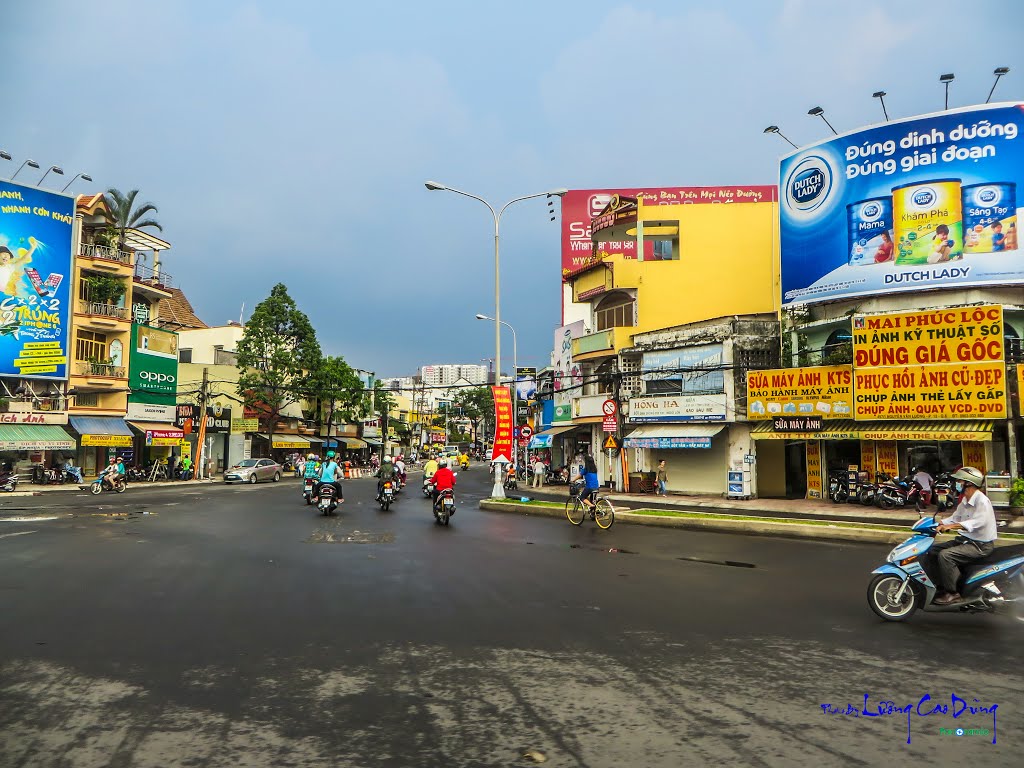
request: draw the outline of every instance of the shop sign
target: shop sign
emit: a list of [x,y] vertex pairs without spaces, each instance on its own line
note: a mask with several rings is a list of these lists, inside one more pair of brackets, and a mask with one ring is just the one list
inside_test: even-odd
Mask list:
[[805,444],[807,483],[807,498],[816,499],[823,498],[823,482],[821,448],[821,443],[817,440],[808,440]]
[[130,447],[132,444],[132,437],[127,435],[94,435],[86,434],[81,436],[81,445],[87,447],[91,446],[102,447]]
[[674,394],[719,393],[724,392],[724,348],[722,343],[687,347],[664,351],[644,353],[641,366],[642,376],[648,394]]
[[773,420],[773,429],[777,432],[789,432],[816,433],[821,431],[824,426],[824,420],[820,417],[778,417]]
[[144,392],[174,394],[177,389],[178,359],[178,337],[176,333],[143,325],[132,324],[132,344],[129,362],[129,387],[135,392]]
[[692,437],[688,438],[676,437],[641,437],[637,438],[625,437],[624,446],[628,448],[667,449],[710,449],[712,439],[708,437]]
[[[554,331],[553,348],[553,377],[552,381],[554,409],[553,422],[563,422],[573,420],[571,398],[574,393],[579,394],[582,390],[583,379],[581,365],[572,362],[572,340],[583,336],[586,332],[584,321],[580,320],[571,324],[559,327]],[[587,254],[590,252],[588,236]]]
[[287,436],[280,437],[275,437],[272,442],[272,448],[295,449],[303,449],[308,448],[310,444],[306,441]]
[[852,382],[853,375],[851,365],[839,365],[753,371],[747,372],[747,418],[751,420],[765,420],[779,416],[809,416],[849,418],[853,405]]
[[230,431],[231,425],[231,409],[216,405],[206,407],[206,429],[207,433],[226,433]]
[[39,424],[66,425],[68,422],[68,414],[65,412],[10,412],[6,413],[0,413],[0,424]]
[[147,304],[139,302],[132,305],[132,312],[133,320],[136,324],[143,325],[148,323],[150,315],[150,310]]
[[153,421],[173,423],[175,421],[176,409],[175,405],[161,405],[153,404],[128,402],[126,419],[130,421]]
[[230,428],[231,434],[242,434],[246,433],[257,432],[259,428],[258,423],[258,419],[252,418],[238,418],[230,420]]
[[713,394],[709,395],[689,395],[658,397],[646,397],[632,398],[629,402],[629,422],[634,423],[703,421],[725,421],[727,407],[725,394]]
[[1007,418],[1002,307],[995,305],[974,307],[893,313],[874,316],[854,316],[853,321],[854,387],[856,395],[855,418],[861,420],[928,418],[936,420]]
[[972,466],[980,470],[983,475],[988,473],[985,448],[984,444],[980,442],[970,441],[964,441],[961,443],[962,453],[962,464],[965,466]]
[[175,426],[184,430],[185,434],[189,434],[198,427],[198,422],[200,414],[199,406],[191,404],[177,404],[175,414]]
[[898,451],[897,442],[890,440],[877,442],[876,448],[877,471],[882,472],[892,477],[896,477],[899,475],[898,464]]
[[869,480],[873,480],[877,470],[876,457],[876,445],[873,441],[865,440],[860,440],[860,446],[861,456],[860,465],[863,470],[869,473]]
[[507,463],[513,455],[513,423],[511,399],[509,389],[501,386],[491,386],[495,410],[495,430],[491,460],[503,459]]
[[924,441],[928,442],[941,441],[992,441],[992,431],[964,429],[934,430],[927,430],[917,429],[911,422],[906,425],[894,425],[890,427],[868,427],[857,430],[857,434],[861,439],[885,441]]
[[184,435],[182,431],[177,429],[169,429],[167,430],[146,430],[145,435],[145,444],[148,446],[176,446],[180,445],[183,439]]
[[[52,450],[71,451],[75,450],[75,442],[69,439],[67,440],[34,441],[0,441],[0,450],[5,451],[36,451],[38,452]],[[31,459],[33,463],[41,463],[42,459],[40,455],[39,459]]]

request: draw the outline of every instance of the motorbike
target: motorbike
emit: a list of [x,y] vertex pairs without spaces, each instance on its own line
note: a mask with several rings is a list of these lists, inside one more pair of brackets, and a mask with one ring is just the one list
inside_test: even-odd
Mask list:
[[[883,473],[878,473],[874,482],[866,478],[858,484],[857,495],[857,499],[863,506],[875,506],[879,490],[881,484],[890,478]],[[868,473],[863,473],[866,477]]]
[[433,492],[435,488],[434,484],[431,478],[424,478],[422,486],[422,492],[425,497],[432,497]]
[[335,487],[329,483],[325,483],[320,485],[316,495],[317,507],[325,516],[333,514],[337,508],[338,502],[336,497],[337,491]]
[[394,481],[385,481],[381,490],[380,499],[379,501],[382,511],[388,511],[391,505],[394,501],[395,490],[394,485]]
[[438,524],[447,526],[454,511],[455,503],[453,489],[445,489],[439,493],[433,507],[434,516]]
[[134,465],[126,468],[126,480],[129,482],[140,482],[148,479],[148,472],[143,468]]
[[888,621],[908,620],[918,608],[927,611],[994,612],[1008,608],[1018,621],[1024,621],[1024,545],[997,547],[985,558],[973,561],[962,568],[957,590],[963,599],[946,605],[934,605],[937,592],[935,574],[937,570],[934,559],[928,552],[934,544],[938,529],[938,514],[931,517],[923,517],[911,526],[913,534],[889,553],[886,564],[874,570],[867,592],[868,604],[878,616]]
[[889,510],[898,507],[902,508],[912,506],[920,510],[923,506],[921,491],[921,486],[908,477],[906,478],[894,478],[882,483],[879,487],[876,497],[876,505],[882,509]]
[[512,472],[507,472],[503,485],[504,488],[508,490],[518,490],[518,485],[517,480],[515,474]]
[[[127,483],[123,477],[120,478],[112,484],[104,482],[105,476],[99,476],[88,486],[88,490],[95,496],[105,491],[112,491],[118,493],[124,493],[127,487]],[[85,490],[84,486],[82,489]]]
[[464,461],[460,461],[460,469],[464,471],[468,471],[470,463],[468,459]]
[[835,503],[846,503],[849,498],[849,493],[847,475],[846,471],[833,471],[829,473],[829,480],[828,497]]
[[313,495],[314,495],[316,481],[311,478],[305,478],[303,485],[303,497],[307,505],[312,504]]
[[935,479],[933,486],[933,490],[932,497],[938,511],[943,512],[955,508],[959,503],[959,497],[955,492],[953,485],[953,481],[949,473],[941,473]]
[[16,490],[18,482],[18,478],[17,474],[10,472],[2,472],[0,475],[0,490],[7,492],[13,492]]

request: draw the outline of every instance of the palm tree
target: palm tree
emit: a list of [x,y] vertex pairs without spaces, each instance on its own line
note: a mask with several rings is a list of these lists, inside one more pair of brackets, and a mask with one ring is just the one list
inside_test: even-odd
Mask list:
[[136,199],[140,190],[134,189],[125,194],[114,188],[107,190],[107,203],[109,210],[108,222],[110,226],[117,234],[117,250],[124,250],[128,230],[152,227],[162,232],[162,227],[156,220],[142,217],[149,213],[158,213],[157,207],[151,203],[143,203],[136,207]]

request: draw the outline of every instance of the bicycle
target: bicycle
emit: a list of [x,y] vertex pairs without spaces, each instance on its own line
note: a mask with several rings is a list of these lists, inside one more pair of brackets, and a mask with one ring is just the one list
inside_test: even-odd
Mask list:
[[581,500],[581,495],[586,488],[580,486],[579,490],[571,494],[565,505],[565,513],[567,518],[572,524],[577,526],[581,525],[588,515],[596,523],[599,528],[606,530],[614,524],[615,518],[615,509],[609,500],[598,496],[596,491],[593,497],[594,506],[588,509]]

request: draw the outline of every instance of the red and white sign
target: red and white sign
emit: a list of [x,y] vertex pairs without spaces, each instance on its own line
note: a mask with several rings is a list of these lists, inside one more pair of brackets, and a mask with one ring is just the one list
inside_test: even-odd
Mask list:
[[520,434],[521,438],[525,439],[529,439],[533,434],[533,429],[527,425],[520,428]]
[[68,416],[67,412],[42,412],[35,411],[31,412],[14,412],[0,413],[0,424],[49,424],[64,425],[68,423]]
[[613,417],[617,412],[617,405],[615,401],[607,398],[602,405],[602,412],[605,417]]
[[[645,205],[712,204],[771,202],[777,201],[777,187],[769,185],[759,186],[641,188],[597,190],[571,190],[562,197],[562,277],[584,266],[592,259],[591,220],[600,214],[615,194],[642,198]],[[635,239],[621,242],[599,243],[599,249],[613,253],[622,253],[627,258],[636,259],[636,246]],[[645,244],[645,259],[653,258],[653,242],[648,240]]]

